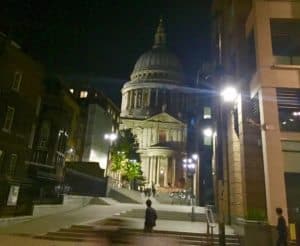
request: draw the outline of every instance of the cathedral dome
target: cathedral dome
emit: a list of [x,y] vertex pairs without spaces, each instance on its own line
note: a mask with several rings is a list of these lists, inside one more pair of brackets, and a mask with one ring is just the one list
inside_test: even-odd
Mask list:
[[154,44],[151,50],[141,55],[134,67],[134,69],[131,75],[131,80],[140,80],[144,82],[149,79],[150,80],[155,80],[159,79],[168,80],[174,82],[178,82],[182,81],[183,77],[182,71],[182,67],[177,57],[171,52],[167,49],[166,44],[166,36],[162,20],[161,19],[155,35],[155,39]]

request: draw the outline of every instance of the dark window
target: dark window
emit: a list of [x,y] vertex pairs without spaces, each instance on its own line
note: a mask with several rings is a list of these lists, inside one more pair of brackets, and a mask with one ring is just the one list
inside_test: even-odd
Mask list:
[[257,68],[256,65],[256,51],[255,44],[254,31],[252,31],[249,36],[247,40],[247,51],[248,63],[247,61],[248,67],[246,77],[248,77],[247,80],[250,80],[252,77]]
[[294,131],[299,132],[300,130],[300,89],[277,89],[277,99],[279,114],[280,127],[282,131]]
[[270,19],[271,32],[272,44],[273,55],[276,56],[276,64],[300,64],[300,19]]
[[17,156],[16,154],[12,154],[10,158],[8,169],[8,175],[13,176],[14,176],[16,169],[17,160]]
[[160,131],[159,132],[159,142],[161,143],[166,142],[166,132],[162,130]]

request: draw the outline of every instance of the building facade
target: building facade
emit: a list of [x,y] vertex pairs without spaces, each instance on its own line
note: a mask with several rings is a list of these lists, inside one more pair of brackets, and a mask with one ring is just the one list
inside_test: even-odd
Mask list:
[[296,1],[267,1],[249,0],[237,1],[215,0],[213,4],[213,55],[215,64],[220,70],[216,79],[220,82],[219,87],[226,83],[226,75],[230,75],[231,84],[239,88],[241,94],[236,103],[225,109],[227,129],[226,133],[228,137],[226,141],[224,171],[225,176],[224,190],[225,210],[228,218],[233,222],[238,218],[257,220],[257,219],[265,219],[271,227],[276,225],[277,221],[275,210],[278,206],[282,208],[287,219],[291,222],[295,222],[295,213],[300,204],[299,181],[300,174],[299,163],[300,139],[299,135],[300,87],[299,73],[300,65],[300,48],[299,44],[300,30],[299,14],[300,4]]
[[27,177],[28,166],[25,165],[25,161],[30,159],[33,146],[34,128],[38,115],[37,111],[42,91],[42,81],[44,77],[43,68],[24,53],[19,46],[5,35],[0,32],[0,75],[1,79],[0,86],[0,183],[0,216],[14,216],[26,214],[30,214],[32,209],[33,193],[32,195],[33,181]]
[[81,107],[80,128],[77,135],[77,139],[79,139],[81,148],[81,152],[76,154],[75,150],[68,154],[68,161],[93,162],[98,162],[101,168],[105,170],[107,167],[108,159],[107,161],[109,147],[111,143],[107,140],[103,138],[105,134],[114,133],[118,132],[119,126],[120,110],[101,90],[94,88],[87,83],[73,83],[68,83],[69,90]]
[[28,167],[28,175],[34,182],[35,197],[36,203],[46,203],[55,201],[60,202],[62,192],[61,188],[64,181],[65,169],[65,163],[67,155],[71,149],[74,155],[80,151],[81,147],[76,134],[79,126],[81,110],[79,105],[69,91],[63,87],[61,80],[54,76],[48,76],[42,81],[43,87],[43,91],[40,98],[37,121],[34,127],[35,131],[32,154],[30,159],[25,162]]
[[139,151],[141,158],[143,174],[149,184],[155,184],[160,187],[178,187],[184,184],[183,176],[182,159],[186,154],[187,136],[188,120],[192,118],[191,115],[198,115],[202,111],[200,94],[201,90],[195,87],[188,86],[184,78],[181,65],[177,57],[168,50],[167,46],[165,30],[161,19],[155,35],[154,43],[152,49],[141,55],[135,65],[129,81],[125,83],[122,89],[121,120],[120,128],[126,129],[130,128],[137,138],[139,145]]
[[0,123],[1,127],[0,134],[0,212],[1,216],[14,216],[31,214],[34,203],[53,203],[61,201],[57,187],[63,182],[65,166],[65,155],[70,146],[79,146],[74,136],[78,127],[78,119],[80,115],[80,108],[75,99],[62,85],[60,79],[49,77],[46,73],[42,65],[32,59],[29,55],[25,54],[19,46],[5,35],[1,33],[0,40],[0,75],[1,79],[0,88]]

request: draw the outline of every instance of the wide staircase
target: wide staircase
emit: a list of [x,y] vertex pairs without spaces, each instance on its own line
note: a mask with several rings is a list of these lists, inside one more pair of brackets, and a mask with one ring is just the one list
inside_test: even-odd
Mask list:
[[[122,219],[111,218],[100,222],[94,225],[74,225],[66,229],[61,229],[56,232],[50,232],[45,235],[40,236],[36,236],[36,238],[49,240],[79,242],[96,243],[100,245],[103,243],[106,245],[149,245],[154,243],[157,245],[200,245],[219,245],[218,240],[218,235],[209,236],[204,233],[173,232],[167,231],[155,231],[152,233],[145,233],[141,230],[137,229],[128,229],[122,225]],[[231,246],[238,246],[240,245],[238,236],[233,235],[226,235],[226,245]]]
[[[204,213],[200,213],[196,212],[192,215],[192,213],[190,212],[168,211],[166,210],[156,210],[159,220],[163,220],[186,221],[191,221],[193,216],[193,221],[206,222],[206,216]],[[133,209],[119,215],[120,217],[133,218],[143,219],[145,216],[145,209]]]

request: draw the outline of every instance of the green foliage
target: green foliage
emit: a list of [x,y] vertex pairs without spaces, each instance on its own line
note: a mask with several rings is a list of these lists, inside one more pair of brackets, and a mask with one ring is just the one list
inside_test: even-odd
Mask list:
[[125,162],[126,162],[126,158],[124,153],[120,152],[119,152],[112,154],[111,161],[112,165],[111,163],[111,171],[116,172],[118,172],[122,170]]
[[264,210],[260,209],[252,208],[253,209],[249,209],[246,217],[247,220],[251,220],[262,221],[266,220],[266,214]]
[[140,157],[139,153],[137,153],[138,145],[135,137],[132,133],[130,129],[120,130],[117,140],[111,149],[111,171],[121,173],[124,178],[130,182],[142,176]]
[[138,153],[137,154],[138,144],[135,137],[132,133],[130,129],[124,129],[119,132],[117,140],[113,146],[112,145],[111,151],[112,155],[120,153],[124,153],[125,157],[126,158],[130,160],[135,160],[138,162],[140,161],[140,157]]
[[124,168],[123,171],[124,169],[125,178],[130,182],[142,175],[141,164],[141,163],[135,161],[129,160],[125,162]]

